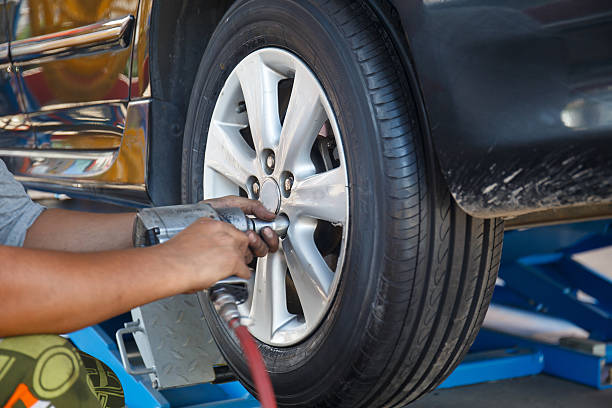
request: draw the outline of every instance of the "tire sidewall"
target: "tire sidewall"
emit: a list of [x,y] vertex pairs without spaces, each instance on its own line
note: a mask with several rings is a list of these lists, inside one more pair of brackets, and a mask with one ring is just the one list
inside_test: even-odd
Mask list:
[[[349,231],[342,277],[333,303],[326,317],[315,332],[296,346],[280,348],[258,343],[270,372],[279,401],[304,403],[317,394],[325,394],[325,389],[336,386],[350,369],[350,362],[368,340],[365,332],[376,312],[377,294],[381,276],[382,255],[385,242],[381,212],[385,206],[380,200],[384,186],[375,180],[383,180],[382,155],[379,133],[365,79],[340,28],[331,22],[326,10],[310,1],[280,0],[242,0],[233,5],[214,34],[202,59],[192,93],[186,125],[183,154],[182,185],[184,203],[202,200],[203,165],[207,133],[217,98],[227,78],[240,61],[253,52],[266,47],[282,48],[298,56],[315,74],[321,83],[335,112],[344,146],[349,184]],[[248,368],[236,341],[222,323],[208,301],[203,303],[203,309],[214,336],[227,360],[249,389],[253,391]]]

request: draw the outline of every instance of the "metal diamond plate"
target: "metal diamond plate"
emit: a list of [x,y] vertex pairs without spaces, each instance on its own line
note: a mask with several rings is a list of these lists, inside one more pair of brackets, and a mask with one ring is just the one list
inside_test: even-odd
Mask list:
[[203,314],[196,294],[175,296],[157,301],[132,310],[132,316],[135,321],[140,320],[140,325],[145,331],[134,333],[135,339],[144,361],[147,367],[155,367],[156,373],[152,374],[160,389],[192,385],[215,380],[214,366],[226,365],[213,339]]

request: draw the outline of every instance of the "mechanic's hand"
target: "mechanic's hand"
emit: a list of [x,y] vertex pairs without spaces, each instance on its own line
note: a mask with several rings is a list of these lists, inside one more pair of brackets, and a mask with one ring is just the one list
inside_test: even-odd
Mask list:
[[[248,215],[252,215],[264,220],[271,221],[275,219],[275,214],[268,211],[261,202],[243,197],[235,196],[227,196],[225,197],[201,201],[210,205],[214,208],[231,208],[229,207],[239,208]],[[279,247],[279,239],[276,233],[271,228],[265,228],[262,230],[263,240],[259,235],[252,231],[248,231],[247,234],[249,241],[249,246],[253,254],[258,257],[264,257],[270,252],[276,252]]]
[[163,244],[151,247],[152,251],[161,251],[162,262],[166,263],[169,270],[169,279],[178,278],[184,275],[186,286],[183,292],[192,292],[208,288],[220,280],[234,275],[246,279],[250,279],[251,273],[247,265],[253,258],[249,245],[249,240],[248,236],[227,223],[206,218],[201,218],[169,240]]

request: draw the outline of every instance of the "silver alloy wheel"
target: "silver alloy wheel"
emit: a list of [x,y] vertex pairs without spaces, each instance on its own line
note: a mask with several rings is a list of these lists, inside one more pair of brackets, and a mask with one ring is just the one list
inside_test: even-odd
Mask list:
[[343,146],[336,118],[324,91],[313,72],[294,54],[277,48],[265,48],[251,54],[241,61],[228,78],[216,102],[208,134],[204,166],[204,199],[242,193],[261,200],[268,209],[288,215],[291,224],[278,252],[258,260],[249,301],[240,307],[241,315],[251,318],[250,332],[261,341],[274,346],[290,346],[304,339],[317,328],[333,301],[341,275],[348,231],[349,207],[348,182]]

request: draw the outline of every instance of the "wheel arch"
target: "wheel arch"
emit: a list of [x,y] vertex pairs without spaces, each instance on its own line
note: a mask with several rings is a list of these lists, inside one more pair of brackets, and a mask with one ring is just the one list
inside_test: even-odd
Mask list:
[[234,0],[175,0],[171,1],[151,1],[149,10],[142,12],[143,20],[139,24],[148,24],[148,49],[150,61],[149,70],[151,93],[151,133],[147,185],[150,198],[154,205],[178,204],[181,200],[180,179],[182,144],[186,115],[192,87],[200,61],[214,30]]
[[[604,37],[597,29],[597,13],[593,10],[569,10],[570,14],[549,25],[542,15],[556,8],[521,8],[520,2],[511,2],[505,6],[496,5],[473,7],[468,3],[443,6],[418,0],[365,0],[371,4],[390,34],[406,71],[420,116],[421,130],[457,205],[471,216],[482,218],[500,217],[515,220],[517,227],[526,223],[556,223],[576,219],[593,219],[610,215],[612,200],[610,135],[610,126],[597,121],[585,121],[581,128],[567,118],[573,114],[583,117],[588,110],[602,107],[598,98],[610,91],[599,85],[582,88],[569,80],[569,72],[581,63],[578,76],[597,85],[598,76],[591,73],[595,67],[610,66],[609,46],[595,59],[580,52],[590,42],[599,45]],[[573,31],[572,17],[585,12],[583,31]],[[583,99],[586,109],[575,109],[576,102]],[[612,25],[606,25],[602,30],[612,33]]]
[[[150,21],[141,21],[140,24],[147,24],[149,33],[149,54],[151,61],[149,70],[152,102],[152,124],[147,182],[149,195],[154,205],[178,204],[181,200],[180,184],[175,181],[180,180],[181,152],[185,121],[191,90],[200,61],[215,28],[235,0],[177,0],[175,1],[152,1],[143,16],[149,16]],[[419,114],[419,124],[425,137],[428,150],[434,152],[429,130],[427,113],[409,48],[398,13],[391,0],[366,0],[377,15],[392,38],[406,73],[406,79],[412,92]]]
[[152,61],[151,68],[152,97],[164,100],[174,100],[176,104],[184,104],[186,110],[193,82],[204,51],[214,30],[234,0],[178,0],[174,1],[154,1],[151,10],[150,52]]

